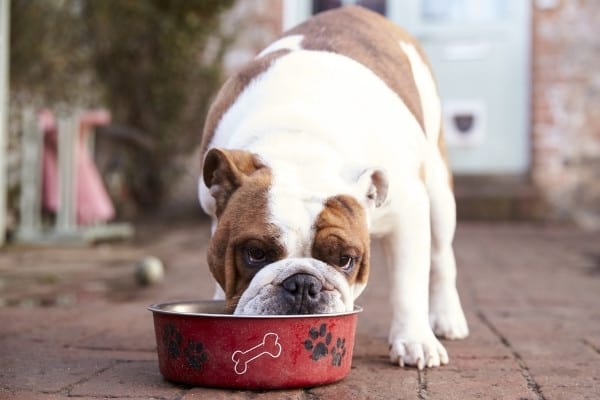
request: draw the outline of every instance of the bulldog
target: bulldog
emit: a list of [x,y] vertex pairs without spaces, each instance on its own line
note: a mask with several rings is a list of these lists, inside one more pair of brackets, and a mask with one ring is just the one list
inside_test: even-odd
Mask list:
[[321,13],[284,34],[226,81],[207,114],[202,141],[203,164],[198,193],[202,207],[212,218],[212,233],[206,261],[218,284],[216,297],[225,298],[228,310],[236,314],[294,314],[348,312],[367,284],[369,274],[370,236],[381,238],[390,275],[391,322],[389,336],[391,362],[404,366],[433,367],[448,363],[448,353],[436,337],[455,339],[467,337],[468,329],[455,284],[456,270],[452,244],[456,221],[454,198],[442,133],[440,100],[428,61],[415,40],[400,28],[378,14],[353,6]]

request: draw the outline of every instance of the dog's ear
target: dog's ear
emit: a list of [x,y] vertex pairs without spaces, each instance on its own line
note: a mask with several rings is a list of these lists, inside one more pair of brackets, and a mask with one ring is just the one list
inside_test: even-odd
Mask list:
[[214,148],[206,153],[204,160],[202,177],[206,186],[215,200],[217,216],[221,214],[230,197],[242,184],[245,178],[257,170],[264,166],[260,161],[257,156],[249,152],[241,150],[229,150]]
[[360,193],[364,196],[363,199],[369,209],[379,207],[385,202],[388,192],[388,182],[386,174],[383,170],[371,168],[363,172],[358,179],[357,183]]

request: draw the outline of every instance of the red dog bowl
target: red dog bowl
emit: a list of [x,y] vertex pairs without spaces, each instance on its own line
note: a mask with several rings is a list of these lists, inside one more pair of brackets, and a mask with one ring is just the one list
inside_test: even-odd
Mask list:
[[167,380],[194,385],[247,389],[265,389],[307,387],[339,381],[347,375],[350,369],[354,342],[357,315],[362,309],[357,307],[351,312],[328,314],[281,316],[239,316],[223,314],[224,303],[220,301],[191,301],[157,304],[148,307],[153,313],[160,372]]

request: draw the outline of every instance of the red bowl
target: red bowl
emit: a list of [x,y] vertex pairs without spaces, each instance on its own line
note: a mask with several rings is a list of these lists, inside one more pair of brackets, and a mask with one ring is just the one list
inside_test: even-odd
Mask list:
[[362,309],[356,306],[353,312],[330,314],[277,316],[242,316],[223,314],[224,303],[220,301],[190,301],[151,305],[149,309],[153,313],[160,373],[168,380],[193,385],[245,389],[267,389],[308,387],[340,381],[348,374],[351,364],[357,318]]

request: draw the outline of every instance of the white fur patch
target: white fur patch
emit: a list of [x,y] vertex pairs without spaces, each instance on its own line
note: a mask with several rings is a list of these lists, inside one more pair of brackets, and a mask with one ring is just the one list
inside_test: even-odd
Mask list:
[[275,52],[279,50],[297,50],[301,49],[301,43],[304,37],[303,35],[289,35],[291,36],[286,36],[274,42],[260,52],[256,58],[259,58],[271,53]]
[[356,282],[351,287],[354,299],[356,300],[366,287],[366,283],[360,283]]
[[437,143],[441,125],[441,113],[439,97],[435,82],[430,69],[422,58],[413,44],[405,42],[400,42],[400,46],[404,52],[408,57],[415,82],[420,97],[426,134],[430,143]]

